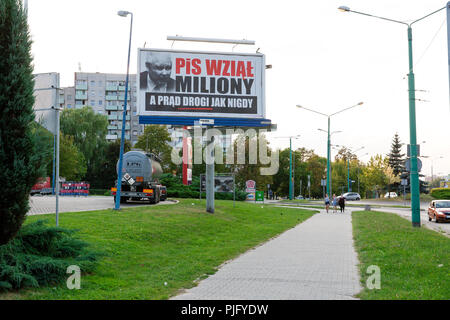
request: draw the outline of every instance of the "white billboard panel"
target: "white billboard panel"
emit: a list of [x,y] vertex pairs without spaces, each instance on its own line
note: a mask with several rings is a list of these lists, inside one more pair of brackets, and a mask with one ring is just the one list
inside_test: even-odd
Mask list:
[[43,109],[48,109],[52,107],[58,107],[56,103],[59,99],[58,91],[59,90],[55,89],[59,87],[59,73],[42,73],[34,75],[34,90],[35,102],[33,108],[35,112],[35,120],[40,123],[48,130],[54,134],[56,134],[56,112],[53,110],[40,110]]
[[138,91],[138,112],[140,116],[215,117],[246,118],[265,118],[265,92],[264,87],[265,59],[263,54],[228,53],[182,51],[154,49],[138,49],[138,71],[137,75]]

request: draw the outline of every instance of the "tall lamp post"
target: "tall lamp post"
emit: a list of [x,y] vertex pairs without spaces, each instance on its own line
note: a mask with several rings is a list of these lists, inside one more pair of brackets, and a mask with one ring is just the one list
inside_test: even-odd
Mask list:
[[[329,193],[327,189],[327,195],[328,193],[330,198],[331,198],[332,190],[332,179],[331,164],[331,160],[330,161],[330,177],[329,175],[330,182],[330,186]],[[330,148],[334,147],[333,146],[331,143],[331,139],[332,135],[337,133],[341,133],[343,131],[334,131],[330,133],[329,132],[329,136],[328,140]],[[327,170],[326,170],[328,173],[328,159],[331,159],[331,153],[331,149],[330,151],[329,158],[327,155]],[[328,131],[323,129],[318,128],[320,129],[317,130],[327,133],[325,134],[328,134]]]
[[292,159],[292,140],[293,138],[296,139],[300,137],[300,135],[295,135],[297,136],[281,137],[274,137],[277,138],[289,138],[290,144],[290,153],[289,172],[289,200],[292,200],[293,196],[292,197],[293,191],[293,177],[292,170],[293,172]]
[[411,164],[410,178],[411,190],[412,223],[413,227],[420,227],[420,200],[419,177],[418,171],[417,150],[416,123],[415,100],[415,82],[413,70],[412,41],[412,25],[417,22],[422,20],[448,7],[446,6],[437,10],[410,23],[386,18],[352,10],[349,7],[341,6],[337,9],[344,12],[350,12],[362,15],[376,18],[405,25],[407,26],[408,47],[409,63],[408,85],[409,95],[409,122],[410,126]]
[[126,11],[118,11],[118,15],[122,17],[127,17],[129,13],[131,17],[130,26],[130,31],[128,53],[128,57],[126,78],[125,91],[124,103],[122,124],[121,135],[121,139],[119,161],[118,173],[117,188],[116,198],[115,205],[115,210],[120,210],[121,186],[122,179],[123,171],[122,173],[123,161],[124,146],[125,132],[126,116],[127,104],[128,93],[129,71],[130,58],[131,42],[132,35],[133,13]]
[[300,108],[319,114],[328,118],[328,128],[327,132],[328,136],[327,145],[327,193],[330,198],[331,196],[331,165],[330,160],[331,156],[330,143],[330,118],[335,115],[355,107],[363,104],[363,102],[359,102],[358,104],[345,108],[339,111],[332,114],[325,114],[305,107],[300,105],[297,105],[298,108]]

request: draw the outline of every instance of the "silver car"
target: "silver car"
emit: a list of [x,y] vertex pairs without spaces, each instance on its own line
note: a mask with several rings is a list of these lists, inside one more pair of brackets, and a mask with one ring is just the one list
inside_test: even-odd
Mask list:
[[351,192],[350,192],[343,194],[343,195],[346,200],[361,200],[361,195],[360,197],[359,193]]

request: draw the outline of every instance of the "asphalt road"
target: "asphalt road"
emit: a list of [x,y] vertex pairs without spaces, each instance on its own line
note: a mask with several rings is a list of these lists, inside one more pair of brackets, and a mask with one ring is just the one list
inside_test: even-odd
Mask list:
[[[389,212],[394,213],[402,217],[411,221],[411,208],[397,208],[391,206],[402,206],[406,204],[403,201],[394,201],[372,200],[368,200],[352,201],[347,201],[345,204],[360,205],[362,209],[366,205],[370,205],[372,206],[371,210],[376,211]],[[430,229],[441,233],[450,238],[450,221],[442,223],[437,223],[433,221],[428,221],[428,216],[427,212],[429,203],[422,201],[420,205],[421,225]],[[319,205],[323,205],[323,201],[312,201],[308,204],[304,203],[292,204],[290,205],[303,206],[313,205],[315,206]],[[277,204],[278,203],[281,205],[278,200],[267,201],[267,203]],[[407,200],[406,205],[408,206],[411,204]],[[354,207],[348,207],[351,208],[356,208]]]
[[[111,209],[114,208],[114,198],[111,196],[97,196],[75,197],[59,196],[59,212],[72,212],[87,211]],[[56,211],[55,196],[34,196],[30,198],[30,209],[27,215],[48,214],[55,213]],[[156,206],[143,202],[132,202],[119,205],[123,208],[142,206]],[[155,205],[167,205],[177,203],[171,200],[166,200]]]

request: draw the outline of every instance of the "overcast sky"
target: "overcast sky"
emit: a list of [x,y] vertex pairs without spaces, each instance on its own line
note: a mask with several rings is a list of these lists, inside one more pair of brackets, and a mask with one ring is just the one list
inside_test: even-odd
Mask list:
[[[298,104],[328,114],[363,101],[363,105],[331,118],[331,129],[343,131],[332,136],[332,143],[356,149],[365,146],[358,154],[388,154],[394,134],[398,132],[403,143],[409,143],[409,124],[407,80],[408,64],[407,30],[405,26],[351,13],[344,13],[337,10],[340,5],[346,5],[352,9],[407,22],[412,21],[445,6],[447,2],[439,0],[338,0],[265,1],[259,0],[199,1],[85,0],[29,0],[29,20],[32,37],[35,72],[60,72],[62,86],[72,86],[80,64],[82,72],[126,73],[130,19],[120,17],[116,14],[119,9],[134,12],[131,65],[130,73],[136,73],[138,47],[165,48],[221,51],[229,52],[233,50],[232,45],[168,42],[167,35],[256,40],[256,46],[236,46],[234,52],[254,52],[259,48],[273,68],[266,71],[266,117],[278,125],[278,130],[268,137],[301,135],[300,139],[293,142],[293,147],[304,147],[315,150],[320,156],[326,156],[326,134],[316,130],[327,126],[326,118],[294,107]],[[427,101],[417,101],[417,140],[421,145],[421,155],[434,157],[433,166],[434,174],[450,174],[450,116],[446,12],[444,10],[414,25],[413,36],[416,88],[416,98]],[[289,147],[289,139],[273,139],[272,146]],[[431,160],[423,159],[423,173],[430,175]],[[361,159],[367,161],[368,155]]]

